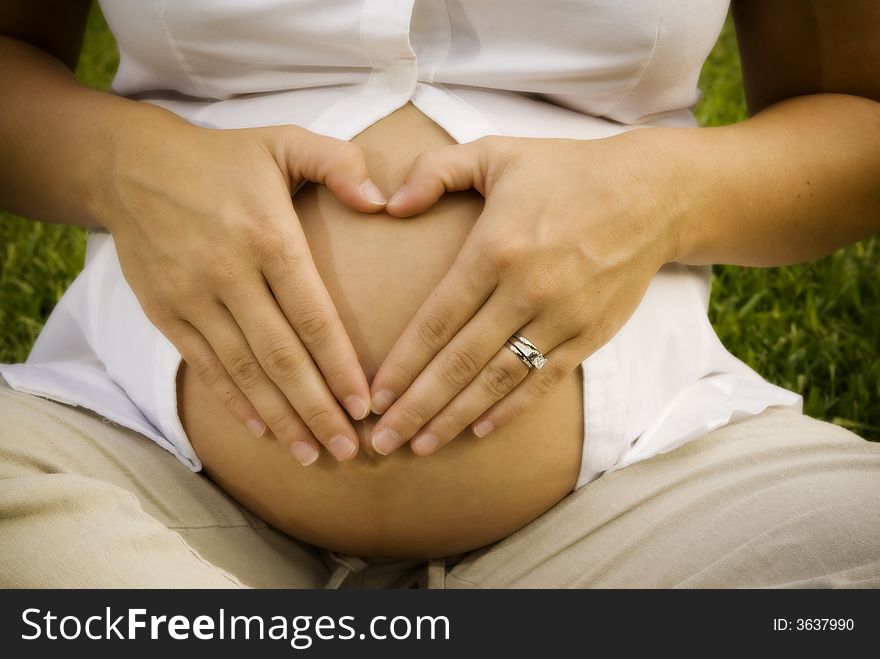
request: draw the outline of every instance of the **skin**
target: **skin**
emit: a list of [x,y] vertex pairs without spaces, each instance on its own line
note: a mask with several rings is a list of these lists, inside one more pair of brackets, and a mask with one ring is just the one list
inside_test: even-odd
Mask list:
[[[188,365],[181,375],[184,421],[210,474],[232,494],[282,529],[312,542],[362,555],[426,555],[460,551],[503,536],[551,506],[573,485],[580,448],[578,364],[613,335],[632,313],[652,275],[667,261],[771,266],[813,258],[874,232],[880,225],[880,118],[878,6],[870,0],[836,3],[818,0],[735,1],[751,118],[735,126],[715,129],[651,129],[593,142],[488,138],[457,147],[435,135],[420,154],[389,150],[365,159],[361,147],[374,132],[349,146],[290,127],[217,132],[189,125],[164,110],[81,88],[70,75],[79,50],[88,1],[18,1],[0,6],[0,147],[9,166],[0,176],[0,205],[30,217],[109,228],[116,240],[124,272],[148,315],[184,355]],[[354,241],[337,240],[351,263],[371,240],[383,241],[410,221],[430,223],[448,212],[467,227],[443,244],[456,255],[425,270],[417,300],[358,337],[358,328],[390,298],[374,279],[368,311],[342,310],[356,296],[332,283],[334,252],[321,255],[320,217],[331,231],[377,211],[377,225]],[[545,369],[528,371],[500,344],[519,330],[551,357]],[[294,210],[289,192],[303,178],[327,185],[310,208],[305,194]],[[243,442],[232,418],[279,440]],[[443,195],[472,187],[486,197],[484,208]],[[222,174],[214,187],[180,186],[208,168]],[[316,450],[319,442],[351,462],[343,467]],[[372,440],[360,453],[334,439]],[[371,172],[391,202],[364,186]],[[369,404],[384,416],[352,424],[365,415]],[[412,452],[388,453],[415,437]],[[413,238],[410,253],[420,255],[425,243]],[[392,269],[392,283],[413,275]],[[457,438],[429,461],[419,459]],[[310,468],[289,464],[291,453]],[[412,134],[431,136],[424,125]]]
[[[461,553],[502,538],[549,509],[572,490],[578,473],[583,442],[582,375],[575,370],[532,411],[484,441],[465,430],[452,447],[427,460],[405,450],[388,457],[377,454],[367,442],[353,460],[339,465],[325,453],[308,468],[296,464],[283,441],[255,440],[237,428],[209,391],[185,367],[179,375],[182,422],[208,474],[230,494],[278,528],[310,543],[359,556],[420,557]],[[368,217],[345,207],[323,187],[307,186],[293,200],[314,259],[367,374],[374,373],[409,320],[451,266],[483,207],[482,198],[472,191],[449,194],[412,222],[403,222],[383,212]],[[446,133],[411,105],[375,123],[354,139],[364,152],[369,170],[383,192],[397,189],[419,152],[453,142]],[[369,437],[376,415],[356,424],[362,438]],[[510,353],[510,366],[524,372],[527,368]]]

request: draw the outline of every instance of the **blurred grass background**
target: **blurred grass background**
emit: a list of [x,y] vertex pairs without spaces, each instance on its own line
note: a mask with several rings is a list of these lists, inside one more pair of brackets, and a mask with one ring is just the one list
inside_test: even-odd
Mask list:
[[[723,343],[734,353],[769,380],[803,395],[807,414],[836,422],[872,439],[880,440],[880,248],[876,236],[813,263],[775,269],[750,269],[728,266],[716,267],[710,318]],[[84,256],[84,233],[81,229],[46,225],[0,212],[0,362],[23,361],[48,314],[81,267]],[[736,40],[730,20],[703,69],[700,82],[703,98],[696,111],[700,124],[710,126],[733,123],[746,117]],[[99,12],[93,8],[77,75],[84,84],[107,90],[119,60],[115,43]]]

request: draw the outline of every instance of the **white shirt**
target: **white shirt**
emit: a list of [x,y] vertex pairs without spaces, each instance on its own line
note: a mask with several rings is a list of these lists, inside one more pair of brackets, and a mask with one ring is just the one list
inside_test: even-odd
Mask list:
[[[112,88],[117,93],[160,105],[199,125],[222,128],[296,124],[326,135],[347,140],[409,101],[461,143],[487,135],[596,139],[641,126],[696,126],[690,109],[697,100],[698,74],[722,27],[729,0],[182,0],[166,1],[100,0],[120,48],[121,64]],[[707,320],[710,269],[669,264],[656,275],[637,310],[615,337],[583,363],[585,436],[578,488],[603,473],[669,450],[737,418],[759,413],[770,405],[801,406],[799,396],[769,384],[724,349]],[[56,307],[25,365],[0,365],[0,371],[13,388],[86,407],[154,439],[194,470],[202,467],[177,417],[175,375],[181,358],[172,345],[149,323],[121,274],[112,237],[97,232],[90,235],[85,268]]]

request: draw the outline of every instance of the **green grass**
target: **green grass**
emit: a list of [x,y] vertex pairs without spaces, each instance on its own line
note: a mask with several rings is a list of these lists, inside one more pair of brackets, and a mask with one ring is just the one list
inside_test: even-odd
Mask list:
[[[806,412],[814,416],[835,421],[872,439],[880,439],[880,247],[875,237],[809,264],[775,269],[716,268],[710,316],[717,333],[731,351],[771,381],[804,395]],[[46,225],[0,212],[0,361],[23,361],[50,310],[81,267],[84,253],[84,233],[79,229]],[[724,125],[746,118],[735,35],[729,23],[703,70],[699,86],[705,96],[697,108],[697,116],[702,125]],[[99,13],[93,11],[77,76],[87,85],[106,90],[119,60],[114,43]]]

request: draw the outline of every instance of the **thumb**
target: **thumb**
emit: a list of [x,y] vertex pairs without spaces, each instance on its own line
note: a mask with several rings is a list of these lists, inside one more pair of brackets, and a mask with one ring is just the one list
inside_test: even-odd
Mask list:
[[279,151],[281,162],[287,169],[292,191],[296,189],[300,183],[306,180],[325,185],[345,204],[356,210],[364,212],[375,212],[385,207],[387,199],[369,177],[363,153],[360,147],[352,143],[320,135],[299,127],[292,127],[293,133],[287,133]]
[[439,147],[424,152],[415,159],[404,183],[391,198],[386,208],[388,213],[397,217],[407,217],[423,212],[432,206],[447,192],[467,190],[473,188],[485,196],[492,151],[489,138],[483,138],[469,143]]

